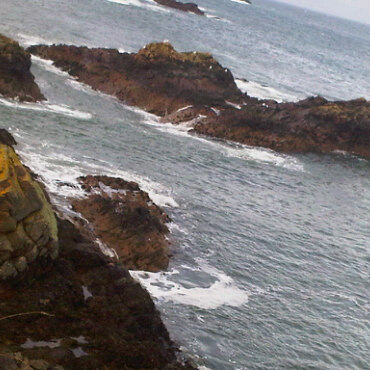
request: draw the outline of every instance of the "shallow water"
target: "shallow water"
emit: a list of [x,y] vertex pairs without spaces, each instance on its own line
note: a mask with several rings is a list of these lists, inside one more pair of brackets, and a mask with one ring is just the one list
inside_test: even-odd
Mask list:
[[[48,102],[41,104],[18,104],[0,99],[0,119],[3,126],[10,129],[19,142],[19,151],[28,165],[44,178],[56,204],[68,210],[68,197],[80,195],[79,189],[60,185],[64,182],[74,183],[77,176],[90,173],[107,174],[137,181],[170,215],[174,255],[168,272],[157,274],[133,273],[152,293],[173,338],[200,364],[212,369],[279,368],[366,368],[370,360],[369,240],[370,182],[368,161],[340,153],[329,155],[283,155],[268,150],[221,142],[188,135],[185,128],[159,124],[154,116],[122,104],[113,98],[91,90],[40,59],[33,58],[33,72]],[[252,6],[224,0],[218,2],[198,1],[209,13],[222,19],[205,18],[160,8],[151,1],[131,0],[125,5],[103,0],[47,1],[2,0],[0,30],[26,44],[43,41],[115,47],[134,51],[150,41],[168,39],[180,50],[209,50],[237,76],[251,80],[246,89],[256,87],[257,94],[269,94],[281,99],[297,99],[317,92],[329,97],[346,99],[369,95],[369,78],[366,73],[369,50],[367,26],[335,19],[264,1]]]

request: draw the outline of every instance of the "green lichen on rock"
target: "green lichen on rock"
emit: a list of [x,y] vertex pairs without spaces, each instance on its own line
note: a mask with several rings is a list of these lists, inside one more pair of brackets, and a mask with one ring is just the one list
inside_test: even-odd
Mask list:
[[34,262],[37,257],[56,259],[58,252],[58,234],[56,218],[51,207],[38,183],[33,180],[31,174],[21,163],[13,148],[4,144],[0,144],[0,279],[5,280],[12,277],[16,277],[27,269],[28,264]]
[[176,51],[174,47],[170,43],[165,41],[166,42],[160,42],[147,44],[147,45],[138,51],[138,56],[144,56],[152,60],[159,59],[168,59],[173,61],[186,62],[190,62],[196,64],[207,63],[208,66],[213,65],[219,65],[217,61],[214,59],[210,53],[200,52],[180,52]]

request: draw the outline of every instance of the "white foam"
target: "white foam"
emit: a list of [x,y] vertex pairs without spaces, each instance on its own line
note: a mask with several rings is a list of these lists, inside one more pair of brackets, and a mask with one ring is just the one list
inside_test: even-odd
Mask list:
[[20,109],[49,112],[63,115],[83,120],[88,120],[92,118],[92,114],[90,113],[72,109],[66,105],[52,104],[48,102],[32,103],[21,103],[15,100],[11,100],[3,98],[0,98],[0,104],[4,105],[11,108]]
[[42,38],[38,36],[22,34],[23,33],[18,33],[17,36],[21,45],[27,47],[33,45],[42,44],[46,45],[50,45],[54,43],[59,43],[57,42],[53,42]]
[[245,145],[241,145],[237,147],[231,147],[224,146],[224,150],[223,152],[225,156],[248,160],[253,160],[258,162],[262,162],[275,165],[281,167],[288,169],[297,171],[304,172],[304,166],[300,161],[295,158],[291,156],[278,153],[268,149],[256,147],[250,147]]
[[110,2],[128,6],[133,6],[148,9],[154,11],[160,11],[168,13],[170,12],[170,10],[158,5],[154,1],[150,1],[144,0],[143,1],[137,0],[106,0]]
[[271,87],[264,86],[256,82],[251,81],[247,81],[239,79],[235,79],[235,82],[238,88],[243,92],[248,94],[249,96],[258,98],[259,99],[270,99],[275,100],[280,103],[283,102],[287,102],[291,101],[292,102],[300,100],[297,96],[279,91]]
[[40,142],[41,146],[51,152],[52,156],[45,155],[45,150],[40,150],[40,147],[33,144],[28,144],[27,135],[22,132],[18,129],[9,129],[14,136],[20,138],[20,144],[17,149],[25,164],[31,168],[34,172],[42,176],[43,181],[52,197],[54,203],[66,210],[69,214],[70,210],[67,205],[66,199],[80,197],[84,197],[85,193],[76,179],[83,175],[106,175],[114,177],[119,177],[127,181],[133,181],[138,183],[141,189],[147,192],[154,203],[162,207],[178,207],[178,204],[172,196],[172,190],[163,185],[148,178],[131,172],[121,170],[114,167],[106,161],[94,159],[91,161],[87,157],[77,160],[63,153],[64,149],[56,147],[45,141]]
[[63,71],[59,68],[54,66],[53,63],[54,63],[52,60],[46,59],[33,55],[31,55],[31,59],[32,63],[36,64],[46,70],[53,73],[64,77],[73,78],[67,72]]
[[247,5],[251,5],[251,4],[245,1],[241,0],[230,0],[232,1],[240,4]]
[[150,293],[153,297],[167,301],[171,301],[177,304],[182,304],[194,306],[203,309],[216,309],[221,306],[226,305],[236,307],[245,304],[248,300],[248,294],[244,291],[237,287],[232,278],[221,272],[204,264],[201,270],[216,279],[209,287],[201,287],[187,288],[176,282],[170,280],[171,276],[180,274],[178,270],[173,270],[169,272],[152,273],[137,271],[130,271],[131,275],[141,283]]
[[174,233],[172,232],[177,231],[185,235],[188,235],[188,231],[184,228],[173,222],[171,222],[167,224],[168,230],[169,228],[170,233]]
[[144,121],[147,124],[153,126],[160,131],[166,132],[175,135],[185,137],[203,142],[205,144],[215,147],[220,151],[222,155],[229,157],[233,157],[246,160],[251,160],[262,163],[271,164],[291,170],[304,172],[304,166],[300,161],[292,156],[287,155],[275,152],[272,150],[265,148],[257,147],[253,147],[241,144],[237,144],[232,142],[219,142],[195,135],[190,135],[187,131],[195,125],[193,121],[183,123],[176,125],[169,123],[160,123],[158,119],[152,118]]
[[83,120],[88,120],[92,118],[92,114],[87,112],[84,112],[72,109],[65,105],[61,105],[46,103],[45,105],[47,109],[51,112],[57,113],[76,118]]

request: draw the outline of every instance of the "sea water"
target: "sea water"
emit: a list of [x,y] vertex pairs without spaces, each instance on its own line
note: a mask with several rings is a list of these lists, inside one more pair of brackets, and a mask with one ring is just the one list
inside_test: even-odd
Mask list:
[[[135,181],[171,216],[172,257],[168,271],[160,273],[131,272],[153,296],[173,339],[200,366],[213,369],[288,368],[350,369],[367,368],[370,362],[370,333],[369,310],[370,272],[369,233],[370,191],[369,162],[345,153],[292,155],[280,154],[266,149],[219,141],[187,134],[187,127],[160,124],[157,118],[83,85],[40,58],[32,57],[32,71],[48,102],[35,104],[14,102],[0,98],[0,125],[10,130],[19,143],[17,150],[28,165],[44,179],[55,204],[66,212],[72,212],[67,199],[83,195],[75,179],[82,174],[105,174]],[[272,2],[255,0],[251,6],[232,0],[198,0],[208,18],[164,8],[149,0],[33,0],[1,0],[0,11],[1,19],[0,32],[16,39],[25,46],[37,43],[63,43],[135,51],[149,42],[168,40],[179,50],[208,51],[233,72],[239,87],[254,96],[282,101],[295,100],[316,94],[332,99],[370,98],[369,63],[370,58],[369,26],[326,16]]]

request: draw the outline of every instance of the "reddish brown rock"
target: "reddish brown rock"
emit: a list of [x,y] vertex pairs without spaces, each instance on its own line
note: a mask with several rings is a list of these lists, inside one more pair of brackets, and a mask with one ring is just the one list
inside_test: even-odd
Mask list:
[[316,152],[327,153],[337,150],[344,151],[368,158],[370,157],[370,113],[369,102],[363,99],[348,101],[330,102],[321,97],[311,98],[295,103],[279,103],[271,100],[260,100],[241,93],[235,84],[232,74],[208,54],[200,53],[177,53],[169,43],[149,44],[136,54],[121,54],[114,50],[81,48],[70,46],[34,46],[31,51],[45,58],[52,59],[57,66],[67,71],[92,87],[116,96],[126,103],[140,107],[161,116],[163,122],[171,122],[177,124],[186,122],[192,132],[251,145],[265,147],[284,152]]
[[196,3],[185,3],[179,2],[175,0],[153,0],[157,3],[161,5],[179,10],[187,12],[191,12],[200,15],[204,15],[204,11],[200,10]]
[[45,99],[41,93],[39,88],[35,82],[34,77],[30,71],[31,63],[30,54],[26,51],[15,41],[0,34],[0,94],[6,97],[16,99],[23,101],[33,102],[40,101]]
[[[0,369],[19,369],[42,370],[79,369],[83,370],[100,369],[195,369],[192,365],[179,360],[179,350],[174,346],[149,294],[130,275],[126,268],[118,261],[104,255],[95,240],[95,236],[79,218],[73,219],[74,224],[56,217],[42,189],[19,160],[14,151],[8,144],[14,145],[15,140],[4,131],[0,131],[0,352]],[[112,201],[120,221],[129,225],[128,230],[134,234],[135,225],[139,228],[138,234],[155,235],[156,230],[164,231],[166,217],[159,209],[149,204],[147,195],[139,190],[137,184],[104,177],[87,177],[84,182],[86,189],[93,193],[102,187],[118,194],[128,191],[127,199],[112,196]],[[148,212],[140,212],[142,202],[146,204]],[[127,202],[127,212],[122,212],[122,202]],[[106,212],[111,212],[109,200]],[[59,256],[57,245],[57,239],[59,243]]]
[[169,243],[166,236],[169,232],[166,223],[170,221],[169,217],[157,206],[151,201],[147,193],[139,189],[138,185],[133,182],[127,182],[119,178],[114,178],[106,176],[87,176],[79,179],[87,194],[86,198],[73,200],[73,208],[92,224],[94,236],[100,239],[106,246],[114,250],[122,263],[129,269],[151,271],[156,272],[167,268],[169,261]]
[[330,102],[321,97],[305,99],[297,103],[290,103],[280,104],[268,102],[253,103],[243,106],[240,110],[233,108],[222,110],[219,116],[205,118],[196,124],[192,132],[235,141],[249,145],[267,147],[282,152],[316,152],[327,153],[337,150],[344,151],[368,158],[370,158],[370,103],[363,99],[344,102]]
[[53,60],[55,65],[97,90],[113,95],[127,104],[137,106],[157,115],[163,116],[189,105],[205,105],[212,106],[225,105],[225,100],[230,100],[236,102],[242,101],[243,95],[237,87],[230,71],[222,67],[210,54],[194,52],[182,53],[178,52],[167,42],[149,44],[136,54],[120,53],[116,50],[110,49],[90,49],[83,47],[60,45],[47,46],[43,45],[29,48],[32,53],[44,58]]
[[134,280],[123,266],[104,256],[92,240],[83,235],[72,223],[60,219],[58,223],[60,246],[60,256],[55,262],[53,268],[37,279],[25,279],[17,285],[0,286],[0,350],[2,355],[0,359],[0,368],[8,369],[12,368],[43,369],[79,369],[83,370],[104,369],[195,369],[192,365],[178,361],[178,351],[170,339],[167,331],[148,293]]

